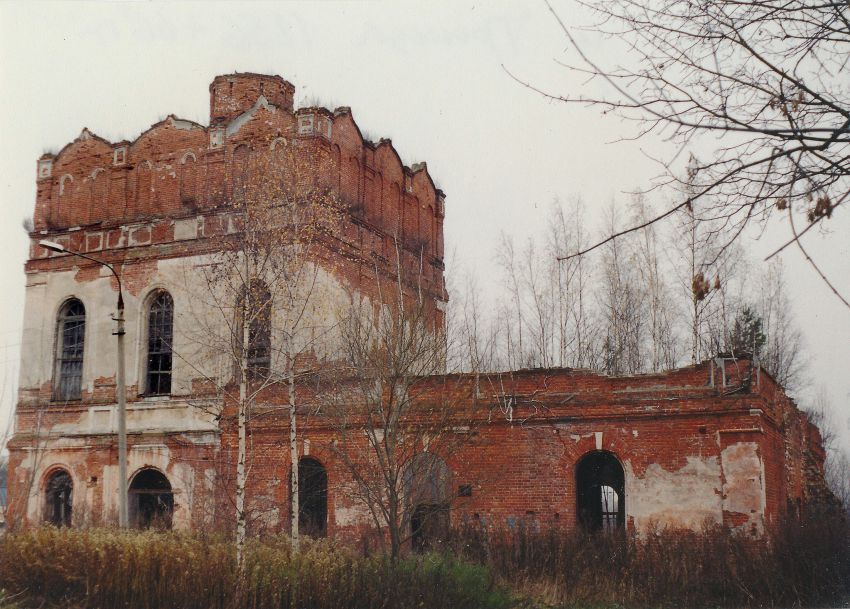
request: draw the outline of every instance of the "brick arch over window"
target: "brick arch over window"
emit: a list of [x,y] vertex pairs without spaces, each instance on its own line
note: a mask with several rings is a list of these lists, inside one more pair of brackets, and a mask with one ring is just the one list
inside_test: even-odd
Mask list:
[[82,302],[74,298],[64,303],[59,312],[57,320],[56,345],[54,368],[54,400],[80,400],[81,394],[86,319],[85,308]]
[[171,529],[174,507],[174,497],[172,487],[167,477],[157,469],[147,468],[138,472],[133,478],[129,487],[128,507],[129,509],[130,521],[135,528],[143,529],[152,528]]
[[173,343],[173,325],[174,311],[173,300],[170,294],[164,290],[158,290],[149,298],[147,312],[147,345],[145,379],[145,395],[167,395],[171,393],[172,383]]
[[624,528],[625,523],[625,479],[623,467],[613,453],[606,451],[594,451],[583,456],[576,465],[576,481],[577,513],[578,521],[586,530],[610,532]]
[[44,521],[55,526],[71,526],[72,522],[73,496],[73,482],[70,473],[61,467],[50,472],[46,480],[45,489],[45,498]]
[[66,174],[60,178],[59,183],[59,197],[66,197],[70,200],[73,194],[73,184],[74,180],[72,175]]

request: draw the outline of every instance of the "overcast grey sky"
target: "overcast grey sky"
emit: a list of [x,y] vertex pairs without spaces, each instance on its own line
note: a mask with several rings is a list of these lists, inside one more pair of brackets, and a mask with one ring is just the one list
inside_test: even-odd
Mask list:
[[[357,124],[375,138],[391,137],[405,164],[424,160],[447,197],[446,245],[486,283],[494,274],[491,261],[501,229],[523,238],[544,226],[546,210],[553,199],[582,196],[594,220],[611,199],[626,203],[624,192],[646,186],[659,169],[650,159],[669,152],[660,141],[613,142],[630,133],[629,126],[596,110],[550,102],[513,82],[502,67],[555,92],[575,93],[584,83],[553,60],[564,56],[567,44],[543,2],[313,3],[136,2],[38,3],[0,2],[0,205],[6,214],[0,229],[4,252],[0,267],[4,288],[0,301],[0,424],[9,416],[17,379],[27,238],[21,224],[34,207],[36,159],[45,151],[56,152],[86,128],[112,141],[132,139],[169,113],[208,124],[209,84],[216,74],[247,71],[279,74],[296,85],[296,101],[351,107]],[[815,386],[827,386],[846,445],[850,448],[850,313],[822,284],[795,249],[783,254],[797,317],[805,331]],[[806,236],[811,253],[845,296],[850,293],[850,213],[840,208],[829,224],[832,233]],[[785,235],[781,226],[747,245],[756,261]],[[617,50],[612,42],[584,38],[594,56],[610,59]],[[571,1],[558,1],[555,6],[568,24],[582,20]],[[494,295],[497,285],[483,286]]]

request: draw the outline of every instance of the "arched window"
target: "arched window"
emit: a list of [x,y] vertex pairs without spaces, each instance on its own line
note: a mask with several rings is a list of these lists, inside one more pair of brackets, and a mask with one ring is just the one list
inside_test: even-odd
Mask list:
[[59,314],[57,333],[57,347],[55,367],[55,374],[56,382],[54,396],[56,400],[75,400],[81,398],[81,388],[85,333],[85,309],[82,303],[76,299],[71,299],[63,306]]
[[243,323],[248,324],[247,364],[248,376],[254,379],[267,377],[270,372],[271,364],[271,318],[272,300],[271,293],[265,283],[261,281],[253,281],[245,291],[238,307],[239,319],[244,322],[236,325],[237,332],[236,343],[241,348],[243,337]]
[[309,457],[304,457],[299,460],[298,466],[299,500],[299,532],[303,533],[312,537],[324,537],[327,532],[327,504],[328,476],[325,467],[316,459]]
[[172,525],[172,519],[174,507],[174,500],[172,488],[166,476],[154,469],[144,469],[135,475],[129,487],[129,500],[128,504],[130,521],[136,529],[155,528],[170,529]]
[[45,491],[45,521],[56,526],[71,526],[72,518],[72,508],[73,486],[70,474],[64,470],[56,470],[48,479]]
[[171,391],[172,364],[173,314],[173,299],[167,291],[159,291],[151,301],[148,317],[147,366],[146,395],[168,395]]
[[579,523],[586,529],[592,531],[601,530],[607,532],[621,529],[625,523],[625,514],[624,471],[618,460],[611,453],[603,451],[595,451],[582,458],[576,468],[577,512]]
[[412,546],[415,551],[428,551],[445,539],[449,531],[449,510],[451,498],[451,473],[445,461],[434,453],[425,452],[417,455],[412,459],[405,470],[404,485],[407,512],[409,516]]

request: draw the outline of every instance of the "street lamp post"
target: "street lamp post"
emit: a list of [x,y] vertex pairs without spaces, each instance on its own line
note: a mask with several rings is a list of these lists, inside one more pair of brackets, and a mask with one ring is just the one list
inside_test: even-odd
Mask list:
[[99,264],[109,269],[116,279],[118,286],[117,315],[113,318],[116,323],[116,328],[113,334],[117,339],[117,356],[116,387],[118,411],[119,506],[119,528],[127,528],[129,524],[127,478],[127,448],[126,415],[125,360],[124,340],[125,330],[124,305],[121,281],[120,277],[112,265],[84,254],[72,251],[57,243],[41,239],[38,244],[51,251],[73,255]]

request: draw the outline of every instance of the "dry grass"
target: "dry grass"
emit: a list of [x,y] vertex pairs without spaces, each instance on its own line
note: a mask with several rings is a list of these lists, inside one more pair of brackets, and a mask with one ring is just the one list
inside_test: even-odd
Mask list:
[[449,540],[450,554],[408,558],[394,563],[381,556],[360,557],[328,541],[307,544],[301,553],[293,556],[285,537],[249,541],[244,576],[237,578],[232,540],[195,534],[101,530],[36,529],[0,537],[0,607],[138,608],[231,609],[297,608],[301,609],[502,608],[513,606],[510,598],[493,584],[493,577],[523,600],[520,606],[599,607],[787,607],[837,605],[850,597],[850,529],[845,519],[823,516],[789,524],[770,539],[759,542],[718,529],[702,531],[658,531],[642,539],[625,535],[589,535],[551,531],[465,529]]
[[122,533],[112,530],[67,530],[48,527],[9,535],[0,540],[0,587],[24,606],[72,607],[76,609],[117,607],[148,609],[179,607],[183,609],[253,609],[282,607],[304,609],[433,607],[438,608],[499,608],[509,606],[508,598],[494,587],[484,567],[468,565],[450,557],[429,556],[392,563],[381,557],[360,558],[328,542],[309,544],[300,554],[292,555],[285,537],[251,541],[247,549],[244,577],[237,577],[232,543],[224,539],[173,533]]
[[526,530],[500,531],[465,530],[457,532],[451,544],[459,555],[490,567],[499,580],[508,583],[514,591],[549,605],[653,607],[787,607],[835,605],[850,598],[850,529],[846,520],[836,516],[821,516],[789,523],[769,539],[758,541],[717,528],[707,529],[702,532],[658,530],[642,539],[627,535],[592,535],[551,531],[533,533]]

